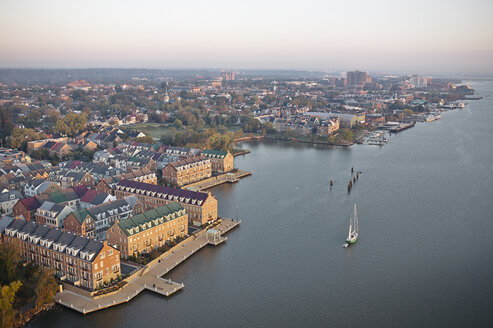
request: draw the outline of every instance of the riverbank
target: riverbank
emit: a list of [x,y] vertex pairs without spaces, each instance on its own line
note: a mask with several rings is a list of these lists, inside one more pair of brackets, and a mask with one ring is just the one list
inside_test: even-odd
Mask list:
[[40,308],[36,310],[35,309],[31,309],[27,311],[20,314],[19,313],[19,318],[17,318],[13,325],[14,328],[23,327],[38,316],[46,312],[48,312],[52,311],[56,308],[56,304],[55,302],[51,302],[46,304],[45,304]]
[[303,139],[298,137],[290,137],[279,135],[266,135],[263,139],[270,140],[283,141],[298,142],[312,144],[324,145],[340,147],[349,147],[353,145],[354,145],[354,141],[346,142],[335,143],[320,141]]

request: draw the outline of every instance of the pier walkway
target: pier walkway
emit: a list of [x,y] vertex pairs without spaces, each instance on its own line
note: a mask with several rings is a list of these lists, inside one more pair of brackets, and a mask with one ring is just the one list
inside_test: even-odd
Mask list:
[[252,172],[244,170],[236,170],[238,171],[223,174],[190,184],[182,187],[183,189],[187,189],[195,191],[200,191],[214,187],[224,183],[235,183],[239,181],[239,179],[247,176],[252,175]]
[[[144,267],[137,273],[133,279],[117,291],[100,296],[92,297],[87,296],[68,290],[57,293],[55,297],[55,302],[79,312],[85,314],[127,302],[132,299],[145,289],[165,296],[169,296],[183,288],[184,284],[171,281],[162,277],[196,252],[208,244],[215,244],[207,240],[207,233],[203,233],[196,237],[193,236],[188,238],[178,246],[165,253],[152,265],[148,265]],[[242,221],[229,219],[221,219],[221,223],[214,228],[224,234],[239,225]]]

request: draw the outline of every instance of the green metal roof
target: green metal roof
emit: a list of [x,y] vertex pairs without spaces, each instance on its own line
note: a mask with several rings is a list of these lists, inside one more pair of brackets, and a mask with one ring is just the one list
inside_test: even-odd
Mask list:
[[73,212],[72,213],[76,219],[77,219],[80,224],[84,224],[83,223],[87,216],[90,216],[89,212],[85,209],[83,209]]
[[206,149],[202,151],[202,154],[208,157],[223,158],[229,153],[227,151],[219,150],[212,150]]
[[49,196],[52,202],[57,203],[61,203],[66,202],[66,198],[62,191],[55,191],[51,193],[50,192]]
[[178,202],[172,202],[168,204],[128,218],[118,222],[119,227],[120,227],[128,237],[136,233],[138,233],[150,228],[182,216],[186,214],[185,210]]

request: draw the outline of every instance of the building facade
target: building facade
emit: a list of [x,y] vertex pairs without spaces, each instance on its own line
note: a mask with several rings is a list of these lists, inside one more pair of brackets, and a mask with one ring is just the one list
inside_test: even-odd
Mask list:
[[116,185],[114,190],[115,196],[119,199],[131,195],[136,195],[141,202],[145,211],[165,205],[171,202],[177,202],[184,207],[188,214],[189,224],[199,226],[217,219],[217,200],[211,193],[197,192],[183,189],[179,189],[157,185],[143,183],[134,181],[122,180]]
[[163,245],[167,242],[175,240],[178,237],[185,237],[188,233],[188,216],[184,208],[176,202],[171,202],[166,205],[158,207],[152,210],[115,222],[107,231],[107,241],[116,248],[120,250],[120,254],[125,259],[136,253],[142,253],[149,252]]
[[19,200],[14,206],[14,215],[16,219],[23,219],[29,221],[34,221],[35,217],[36,210],[41,206],[40,202],[34,197],[27,197],[29,198],[24,198]]
[[176,186],[181,186],[205,179],[211,177],[212,173],[211,160],[202,155],[200,156],[192,157],[170,163],[163,168],[162,175],[167,183]]
[[103,240],[106,235],[106,231],[114,222],[125,219],[142,212],[142,204],[134,195],[89,208],[76,211],[69,214],[64,221],[64,230],[75,234]]
[[64,220],[73,210],[71,207],[64,205],[54,203],[50,201],[45,201],[36,211],[35,216],[35,220],[38,224],[43,225],[47,225],[53,228],[62,228]]
[[4,242],[13,244],[18,246],[22,256],[25,260],[54,270],[57,277],[76,286],[85,288],[89,290],[93,290],[120,276],[120,252],[106,243],[79,236],[43,225],[23,220],[14,220],[4,231]]
[[9,215],[13,213],[13,209],[15,204],[22,198],[22,196],[20,192],[16,190],[8,191],[10,190],[5,190],[1,192],[0,193],[0,214],[4,214]]
[[217,173],[226,173],[232,171],[234,168],[234,157],[229,151],[215,150],[204,149],[201,154],[208,158],[211,162],[212,172]]

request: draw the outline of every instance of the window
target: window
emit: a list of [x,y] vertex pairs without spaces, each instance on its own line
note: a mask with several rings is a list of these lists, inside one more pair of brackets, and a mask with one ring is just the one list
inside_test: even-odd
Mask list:
[[100,255],[100,259],[104,259],[105,258],[105,254],[103,251]]
[[108,253],[109,257],[110,256],[113,254],[113,250],[109,250]]

